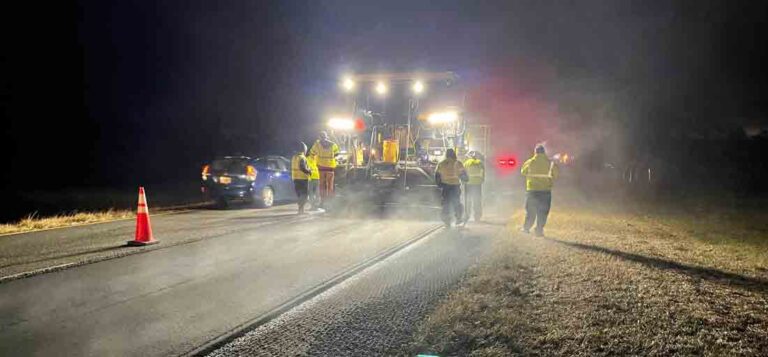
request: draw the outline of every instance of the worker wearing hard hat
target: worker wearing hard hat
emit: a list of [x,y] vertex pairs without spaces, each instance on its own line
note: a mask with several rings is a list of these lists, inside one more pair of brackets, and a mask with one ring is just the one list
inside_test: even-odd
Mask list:
[[336,157],[340,150],[337,144],[329,140],[328,133],[324,131],[320,133],[319,137],[310,150],[310,155],[315,156],[319,172],[319,181],[320,207],[325,208],[328,201],[333,197],[334,189],[334,171],[337,166]]
[[462,222],[463,210],[460,198],[461,194],[461,181],[467,182],[468,178],[466,171],[462,162],[458,160],[454,149],[447,149],[445,155],[445,159],[438,164],[435,173],[435,178],[436,184],[442,189],[442,212],[441,216],[447,227],[451,226],[451,210],[452,208],[457,223]]
[[540,144],[535,147],[534,156],[527,160],[522,166],[521,173],[526,179],[526,201],[525,205],[526,213],[525,221],[521,231],[529,234],[535,220],[536,225],[535,232],[536,236],[544,237],[544,229],[551,206],[551,191],[554,181],[558,175],[558,168],[556,164],[547,157],[544,146]]
[[469,219],[470,213],[473,213],[475,221],[479,221],[482,216],[482,186],[484,182],[485,174],[485,167],[480,155],[475,151],[470,151],[468,154],[469,158],[466,159],[463,164],[467,172],[469,178],[465,186],[465,191],[466,199],[465,201],[467,217],[465,219]]
[[311,173],[311,171],[307,163],[307,159],[305,155],[307,148],[303,142],[300,142],[296,148],[296,152],[292,158],[291,163],[291,177],[293,181],[296,194],[298,198],[298,214],[304,214],[304,207],[308,198],[308,183]]
[[309,189],[308,199],[310,204],[310,210],[315,211],[319,209],[320,199],[318,189],[319,191],[319,180],[320,176],[317,164],[317,157],[308,153],[307,156],[307,162],[311,172],[308,185]]

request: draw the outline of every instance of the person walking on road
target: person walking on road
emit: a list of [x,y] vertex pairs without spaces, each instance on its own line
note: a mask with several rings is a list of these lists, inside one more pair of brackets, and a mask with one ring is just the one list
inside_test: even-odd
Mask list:
[[465,186],[466,194],[465,204],[467,217],[464,218],[468,220],[470,213],[474,213],[474,220],[479,222],[482,217],[482,186],[484,182],[485,172],[484,164],[479,155],[476,151],[470,151],[468,155],[469,157],[463,164],[467,172],[469,178]]
[[308,198],[310,205],[310,210],[315,211],[319,210],[320,199],[318,189],[319,191],[319,180],[320,176],[317,164],[317,157],[308,153],[307,158],[307,162],[311,172],[308,183],[309,187],[309,193]]
[[293,181],[296,194],[298,198],[298,214],[304,214],[304,207],[307,202],[308,196],[308,183],[311,173],[311,171],[307,163],[307,159],[305,153],[307,149],[306,144],[300,142],[297,148],[296,154],[292,157],[291,164],[291,177]]
[[469,180],[463,164],[458,160],[454,149],[447,149],[444,160],[439,163],[435,171],[435,183],[441,188],[442,208],[441,218],[445,223],[447,227],[451,227],[451,210],[453,210],[455,220],[457,224],[462,222],[463,212],[463,208],[461,202],[461,182]]
[[320,204],[320,208],[327,208],[327,203],[333,197],[334,189],[334,171],[337,166],[336,157],[339,153],[339,148],[337,144],[329,140],[328,133],[324,131],[320,133],[319,139],[315,142],[310,150],[310,155],[317,157],[317,163],[319,174],[319,182]]
[[526,213],[524,225],[521,229],[522,232],[529,233],[535,221],[536,225],[535,232],[536,236],[544,237],[544,227],[547,221],[551,206],[551,192],[554,180],[558,177],[558,166],[546,156],[544,145],[536,145],[534,156],[524,162],[521,168],[521,173],[526,179],[526,200],[525,205]]

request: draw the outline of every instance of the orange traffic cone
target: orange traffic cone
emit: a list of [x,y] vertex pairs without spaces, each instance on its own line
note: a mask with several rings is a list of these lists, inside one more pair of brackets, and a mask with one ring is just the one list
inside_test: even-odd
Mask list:
[[158,243],[158,241],[153,238],[145,193],[143,187],[139,187],[137,215],[135,239],[126,243],[130,246],[141,246]]

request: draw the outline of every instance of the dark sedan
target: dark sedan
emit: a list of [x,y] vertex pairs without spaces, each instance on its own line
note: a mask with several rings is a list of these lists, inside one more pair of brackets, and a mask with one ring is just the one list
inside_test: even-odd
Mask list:
[[231,201],[240,201],[254,204],[260,207],[270,207],[276,202],[296,201],[296,197],[290,175],[290,161],[282,156],[273,155],[256,158],[241,156],[229,156],[216,159],[202,167],[202,185],[201,189],[206,199],[215,201],[219,207],[227,207]]

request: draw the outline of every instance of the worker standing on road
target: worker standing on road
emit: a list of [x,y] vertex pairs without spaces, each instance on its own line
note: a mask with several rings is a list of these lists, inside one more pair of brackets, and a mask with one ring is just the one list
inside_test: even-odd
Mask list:
[[551,206],[551,191],[554,181],[558,175],[558,168],[556,164],[547,157],[544,146],[540,144],[535,147],[535,154],[522,165],[521,169],[521,173],[526,179],[526,201],[525,203],[526,215],[524,224],[521,231],[529,234],[535,220],[536,225],[535,234],[540,237],[544,237],[544,229]]
[[308,153],[307,158],[307,162],[311,172],[309,179],[309,192],[308,199],[310,203],[310,211],[317,211],[319,208],[320,199],[318,191],[319,189],[319,180],[320,176],[317,164],[317,157]]
[[337,166],[336,157],[340,150],[337,144],[329,140],[327,132],[324,131],[320,133],[319,139],[315,142],[310,150],[310,155],[317,157],[317,164],[319,172],[319,179],[320,207],[327,208],[327,203],[333,197],[334,189],[334,171]]
[[307,201],[308,195],[308,183],[311,173],[311,171],[308,165],[305,153],[307,149],[306,144],[300,142],[297,148],[296,154],[292,157],[291,166],[291,177],[293,181],[295,191],[298,197],[298,214],[304,214],[304,207]]
[[451,227],[451,209],[453,209],[456,220],[456,224],[462,222],[463,210],[460,197],[461,195],[461,182],[468,180],[467,174],[463,164],[458,160],[454,149],[447,149],[444,160],[439,163],[435,171],[435,180],[437,185],[441,188],[442,208],[441,216],[447,227]]
[[482,216],[482,186],[484,182],[485,172],[484,164],[479,155],[476,151],[470,151],[468,155],[469,157],[463,164],[467,172],[469,179],[465,186],[466,192],[466,203],[465,201],[467,217],[464,218],[468,220],[470,213],[474,213],[474,217],[475,221],[479,221]]

